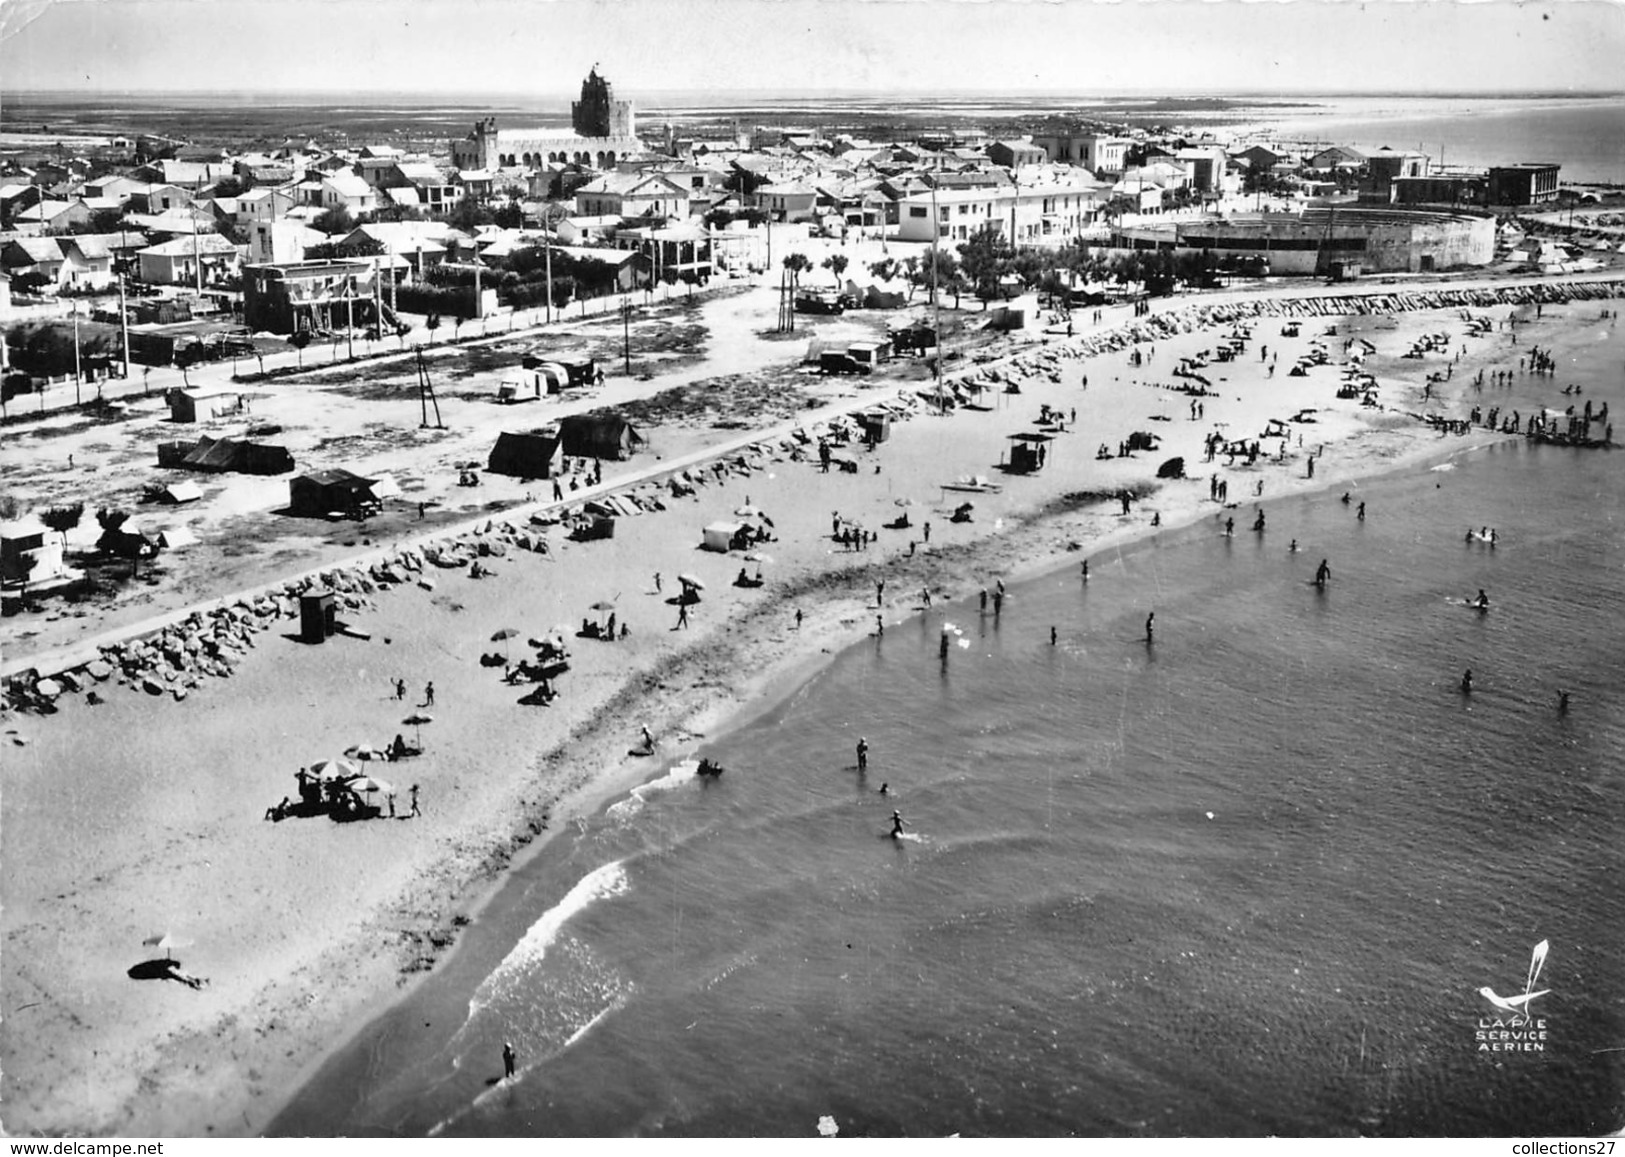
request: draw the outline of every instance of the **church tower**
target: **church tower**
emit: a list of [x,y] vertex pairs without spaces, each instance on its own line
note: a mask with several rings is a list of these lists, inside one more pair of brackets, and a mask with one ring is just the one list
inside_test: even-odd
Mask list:
[[635,135],[634,116],[632,102],[615,101],[611,84],[597,73],[596,64],[582,84],[580,100],[572,103],[572,127],[579,136],[595,138],[630,137]]

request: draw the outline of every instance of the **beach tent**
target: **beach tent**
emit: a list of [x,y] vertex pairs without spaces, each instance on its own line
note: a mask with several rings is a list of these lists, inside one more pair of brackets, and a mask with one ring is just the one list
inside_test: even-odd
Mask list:
[[159,443],[158,454],[160,466],[210,472],[239,472],[265,475],[289,472],[295,467],[292,456],[284,447],[225,438],[202,436],[194,443]]
[[170,484],[163,489],[159,500],[164,503],[176,505],[201,500],[203,496],[201,490],[196,483],[188,480]]
[[630,457],[636,447],[643,444],[645,440],[625,418],[616,413],[597,413],[567,417],[561,421],[559,436],[562,452],[567,457],[623,460]]
[[540,430],[524,432],[501,431],[489,457],[487,468],[489,472],[524,479],[550,477],[553,459],[559,444],[558,435]]
[[189,527],[177,526],[160,531],[157,536],[158,545],[163,549],[170,550],[196,544],[199,540]]
[[703,549],[726,553],[731,549],[735,538],[743,528],[744,523],[728,521],[717,521],[704,527],[702,545]]
[[356,475],[344,469],[331,469],[309,473],[290,480],[289,512],[296,515],[311,516],[323,516],[331,512],[361,514],[378,505],[371,490],[374,480]]
[[400,497],[402,491],[400,485],[391,475],[385,474],[379,476],[373,480],[370,489],[372,496],[380,502],[390,498]]

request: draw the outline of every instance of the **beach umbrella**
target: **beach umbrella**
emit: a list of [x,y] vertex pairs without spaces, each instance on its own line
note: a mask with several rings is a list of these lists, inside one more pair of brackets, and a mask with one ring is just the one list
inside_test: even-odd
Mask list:
[[504,655],[506,659],[508,653],[508,649],[506,645],[507,640],[516,637],[521,633],[517,628],[505,627],[495,632],[491,637],[491,641],[504,643]]
[[754,505],[750,504],[736,508],[734,512],[735,516],[751,518],[760,517],[762,513],[760,509]]
[[[419,747],[421,748],[421,725],[432,722],[433,716],[423,712],[414,712],[403,719],[403,723],[414,726]],[[360,769],[352,769],[358,775]]]
[[320,761],[309,768],[310,773],[320,779],[337,778],[341,779],[360,774],[360,769],[353,763],[345,759],[331,759]]
[[157,948],[164,951],[166,960],[172,960],[172,950],[176,948],[182,948],[190,946],[193,942],[189,939],[184,939],[167,932],[148,937],[142,941],[143,946]]
[[346,749],[345,754],[349,758],[366,761],[382,758],[382,753],[369,743],[360,743]]
[[677,576],[680,583],[692,587],[697,590],[702,590],[706,589],[704,583],[697,577],[691,574],[685,573]]
[[385,782],[372,776],[363,775],[348,781],[347,786],[353,791],[369,794],[380,791],[388,793],[394,790],[392,786]]
[[760,578],[762,566],[773,562],[772,557],[764,552],[756,551],[751,551],[743,556],[746,561],[755,562],[757,565],[757,577]]

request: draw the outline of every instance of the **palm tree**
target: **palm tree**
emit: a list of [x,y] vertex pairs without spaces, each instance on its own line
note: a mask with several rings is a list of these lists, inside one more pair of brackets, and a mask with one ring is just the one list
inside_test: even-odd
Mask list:
[[838,290],[841,286],[841,280],[845,270],[849,264],[849,260],[844,254],[834,254],[823,261],[822,266],[832,272]]

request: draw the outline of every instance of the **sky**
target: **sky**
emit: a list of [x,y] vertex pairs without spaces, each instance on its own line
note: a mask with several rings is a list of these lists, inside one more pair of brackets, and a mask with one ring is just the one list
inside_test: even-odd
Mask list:
[[926,0],[0,0],[0,84],[5,90],[330,92],[519,93],[566,95],[595,62],[623,96],[686,90],[819,90],[971,92],[1396,92],[1619,91],[1625,86],[1625,0]]

